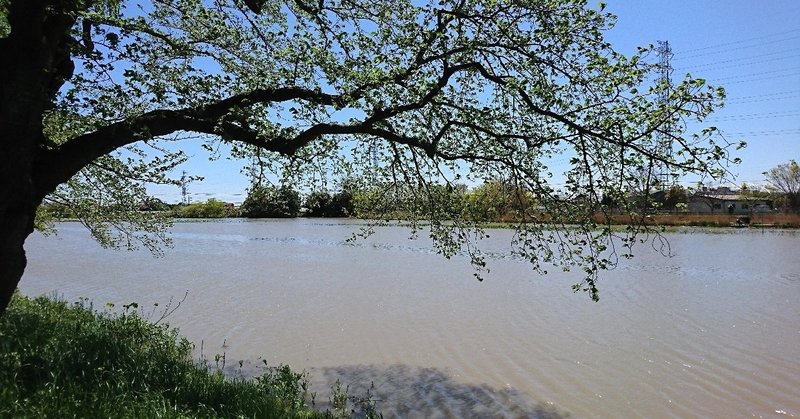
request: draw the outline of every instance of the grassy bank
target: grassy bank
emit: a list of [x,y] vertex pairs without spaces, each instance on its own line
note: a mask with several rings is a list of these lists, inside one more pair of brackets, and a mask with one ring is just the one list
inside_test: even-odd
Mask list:
[[[764,227],[777,228],[800,228],[800,214],[790,213],[755,213],[751,215],[733,215],[725,213],[700,214],[694,213],[675,213],[673,214],[656,214],[649,216],[646,221],[650,224],[664,226],[683,226],[716,227],[746,226],[760,228]],[[611,215],[611,224],[622,225],[632,222],[630,217],[625,215]],[[595,222],[604,223],[609,219],[599,212],[595,217]],[[736,224],[738,219],[747,218],[747,223],[740,225]]]
[[113,314],[96,312],[81,303],[71,304],[42,297],[33,299],[16,295],[4,316],[0,320],[0,417],[162,417],[167,418],[196,417],[318,418],[347,417],[347,396],[339,395],[339,404],[334,406],[334,411],[318,412],[307,406],[308,397],[305,377],[285,367],[265,369],[264,374],[252,380],[232,379],[192,361],[192,344],[174,330],[146,321],[134,313]]

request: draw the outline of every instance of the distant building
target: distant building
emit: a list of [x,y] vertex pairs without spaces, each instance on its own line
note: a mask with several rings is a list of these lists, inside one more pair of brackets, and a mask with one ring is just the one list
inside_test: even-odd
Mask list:
[[688,211],[695,213],[713,213],[741,215],[748,215],[753,213],[770,212],[773,204],[770,200],[758,199],[742,194],[727,187],[721,187],[712,189],[704,188],[689,197],[688,202]]

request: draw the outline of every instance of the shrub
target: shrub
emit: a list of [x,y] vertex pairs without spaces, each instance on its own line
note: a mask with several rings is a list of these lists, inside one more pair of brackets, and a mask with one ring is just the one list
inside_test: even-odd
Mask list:
[[223,218],[231,215],[224,202],[212,198],[203,203],[199,203],[191,204],[181,208],[179,212],[179,217],[190,218]]

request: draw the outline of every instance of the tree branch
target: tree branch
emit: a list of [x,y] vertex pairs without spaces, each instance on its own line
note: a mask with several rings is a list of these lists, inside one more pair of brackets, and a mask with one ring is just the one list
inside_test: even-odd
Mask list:
[[260,103],[271,103],[295,100],[302,100],[322,105],[343,106],[345,101],[341,97],[307,89],[294,87],[271,89],[259,89],[233,96],[207,105],[177,110],[156,110],[106,126],[71,139],[56,149],[40,151],[35,163],[39,175],[35,180],[39,194],[43,196],[54,190],[58,184],[65,182],[94,160],[118,148],[140,141],[181,131],[189,131],[231,137],[270,150],[285,153],[290,153],[300,147],[292,148],[289,143],[262,138],[257,132],[224,121],[224,117],[237,107],[247,107]]

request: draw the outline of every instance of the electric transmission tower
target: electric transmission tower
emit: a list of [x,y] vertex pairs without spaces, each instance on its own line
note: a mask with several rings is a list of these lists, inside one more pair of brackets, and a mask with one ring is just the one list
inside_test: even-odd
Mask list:
[[188,182],[187,175],[186,171],[183,171],[182,174],[180,181],[181,190],[182,198],[182,204],[184,205],[188,205],[189,203],[188,190]]
[[[671,60],[673,56],[672,50],[668,41],[658,41],[657,55],[659,56],[659,73],[658,84],[661,88],[658,99],[659,103],[663,109],[669,109],[670,99],[670,95],[672,87],[671,75],[673,71],[671,64]],[[662,124],[661,129],[656,138],[657,144],[657,155],[663,156],[663,158],[668,158],[672,156],[672,150],[673,142],[672,138],[673,124],[671,120],[667,120]],[[658,183],[660,189],[664,190],[673,180],[669,165],[662,162],[658,162],[652,167],[654,178]]]

